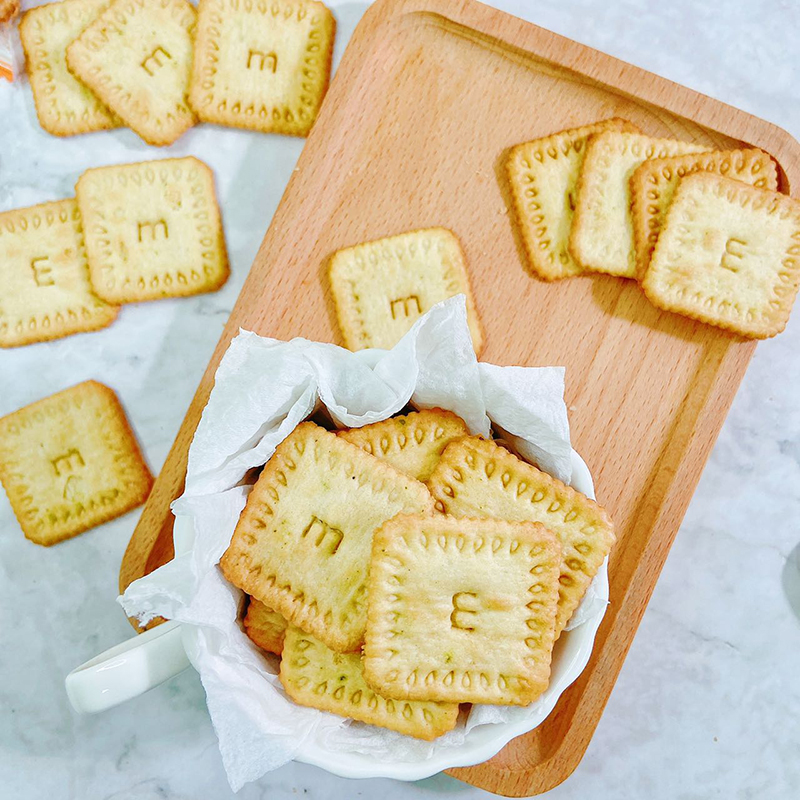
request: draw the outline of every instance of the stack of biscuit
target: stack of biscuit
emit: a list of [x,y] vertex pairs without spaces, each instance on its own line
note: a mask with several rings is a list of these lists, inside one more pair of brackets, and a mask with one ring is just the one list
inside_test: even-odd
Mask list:
[[255,645],[280,657],[280,679],[288,695],[299,703],[429,740],[455,727],[461,703],[528,705],[548,687],[553,647],[614,542],[613,526],[605,512],[591,500],[520,459],[496,442],[469,435],[465,422],[450,412],[434,409],[399,416],[358,429],[331,432],[310,422],[301,423],[279,446],[256,482],[219,566],[227,579],[250,596],[242,626]]
[[197,9],[187,0],[64,0],[34,8],[24,15],[20,31],[37,112],[42,128],[55,135],[64,136],[127,125],[150,145],[169,145],[199,120],[260,131],[305,136],[313,124],[328,85],[335,25],[331,12],[318,0],[283,0],[266,3],[241,3],[237,0],[200,0]]
[[515,146],[506,160],[516,218],[530,265],[539,276],[548,281],[594,271],[638,280],[654,305],[755,339],[773,336],[783,330],[800,283],[800,203],[777,191],[776,165],[766,153],[752,148],[717,150],[696,143],[649,137],[626,120],[610,119]]
[[226,282],[229,272],[224,237],[211,169],[196,158],[188,157],[90,169],[81,175],[76,185],[76,197],[0,213],[0,277],[6,290],[0,317],[0,347],[13,347],[107,327],[116,317],[119,304],[214,291]]

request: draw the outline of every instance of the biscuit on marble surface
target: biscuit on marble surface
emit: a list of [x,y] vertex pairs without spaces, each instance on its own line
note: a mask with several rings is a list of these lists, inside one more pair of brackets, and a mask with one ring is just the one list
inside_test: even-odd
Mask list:
[[193,156],[90,169],[83,173],[76,184],[76,193],[82,216],[91,280],[97,294],[110,302],[124,303],[190,295],[218,290],[228,278],[229,271],[221,219],[215,195],[213,173],[203,162]]
[[118,308],[108,304],[94,293],[91,285],[79,208],[73,198],[26,208],[0,213],[0,347],[11,347],[59,338],[75,333],[96,330],[107,326],[116,318]]
[[237,0],[200,0],[189,101],[201,121],[267,132],[306,136],[314,122],[329,82],[335,27],[335,21],[329,9],[315,0],[277,0],[269,2],[241,2]]
[[37,544],[49,546],[117,517],[143,503],[148,496],[153,480],[116,395],[110,388],[94,381],[86,381],[34,403],[0,419],[0,478],[25,536]]
[[192,58],[192,40],[196,18],[195,8],[186,0],[112,0],[111,4],[65,49],[68,69],[93,91],[96,96],[148,144],[161,146],[171,144],[196,122],[187,99]]
[[115,128],[121,125],[121,120],[112,113],[87,86],[73,76],[66,65],[66,48],[108,5],[110,0],[64,0],[35,7],[25,12],[19,26],[19,33],[26,57],[26,65],[38,118],[42,128],[53,135],[64,136]]

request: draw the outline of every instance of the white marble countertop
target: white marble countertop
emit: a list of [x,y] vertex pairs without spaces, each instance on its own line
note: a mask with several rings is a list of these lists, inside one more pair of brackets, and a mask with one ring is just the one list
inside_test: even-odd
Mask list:
[[[793,614],[784,583],[800,609],[800,530],[800,319],[797,311],[784,334],[759,346],[694,497],[617,684],[584,760],[570,779],[546,796],[555,800],[584,797],[674,800],[685,798],[796,798],[800,781],[800,686],[797,680],[800,622]],[[11,798],[165,800],[230,798],[198,677],[190,670],[134,702],[96,717],[77,717],[68,706],[62,679],[73,666],[131,634],[115,598],[118,567],[138,511],[46,551],[23,539],[4,494],[0,493],[0,795]],[[0,415],[88,377],[103,380],[119,392],[154,472],[161,467],[303,142],[205,126],[192,130],[168,151],[148,148],[126,130],[58,141],[37,125],[29,90],[0,84],[0,211],[70,195],[76,177],[88,166],[192,153],[215,168],[232,266],[232,277],[220,293],[126,307],[107,331],[0,353]],[[775,122],[800,139],[800,61],[796,58],[800,13],[796,0],[735,2],[684,0],[496,0],[495,5]],[[468,799],[490,796],[443,775],[411,785],[385,781],[351,782],[293,763],[242,789],[239,798],[450,797]],[[340,49],[366,5],[335,4]]]

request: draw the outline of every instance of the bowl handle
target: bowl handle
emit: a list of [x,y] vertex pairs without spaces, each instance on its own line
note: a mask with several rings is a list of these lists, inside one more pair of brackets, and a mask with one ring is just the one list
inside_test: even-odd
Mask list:
[[65,679],[65,688],[72,707],[78,712],[88,714],[103,711],[144,693],[186,669],[190,665],[182,643],[180,622],[169,621],[111,648],[73,670]]

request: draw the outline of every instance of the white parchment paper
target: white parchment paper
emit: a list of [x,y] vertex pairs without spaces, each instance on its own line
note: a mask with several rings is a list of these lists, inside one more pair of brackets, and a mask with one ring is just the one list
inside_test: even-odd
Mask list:
[[[391,351],[372,350],[353,353],[336,346],[297,339],[284,343],[243,331],[234,339],[216,371],[215,384],[191,445],[184,495],[172,504],[174,514],[189,518],[195,533],[193,546],[163,567],[131,584],[120,601],[126,612],[145,622],[158,615],[185,623],[191,643],[191,657],[200,674],[228,777],[233,790],[292,759],[305,740],[312,736],[334,750],[368,753],[379,759],[419,761],[444,748],[458,747],[474,726],[532,718],[538,713],[537,702],[526,708],[476,706],[457,728],[431,743],[293,704],[284,694],[276,674],[279,661],[255,648],[236,622],[242,593],[225,580],[216,564],[227,547],[250,487],[241,483],[249,469],[266,463],[277,445],[303,420],[322,405],[340,427],[355,427],[385,419],[410,402],[421,408],[441,406],[461,415],[473,433],[489,436],[492,421],[519,453],[567,483],[571,474],[571,450],[564,398],[564,369],[501,367],[476,362],[467,325],[463,294],[433,307]],[[572,621],[572,627],[605,609],[591,588]]]

